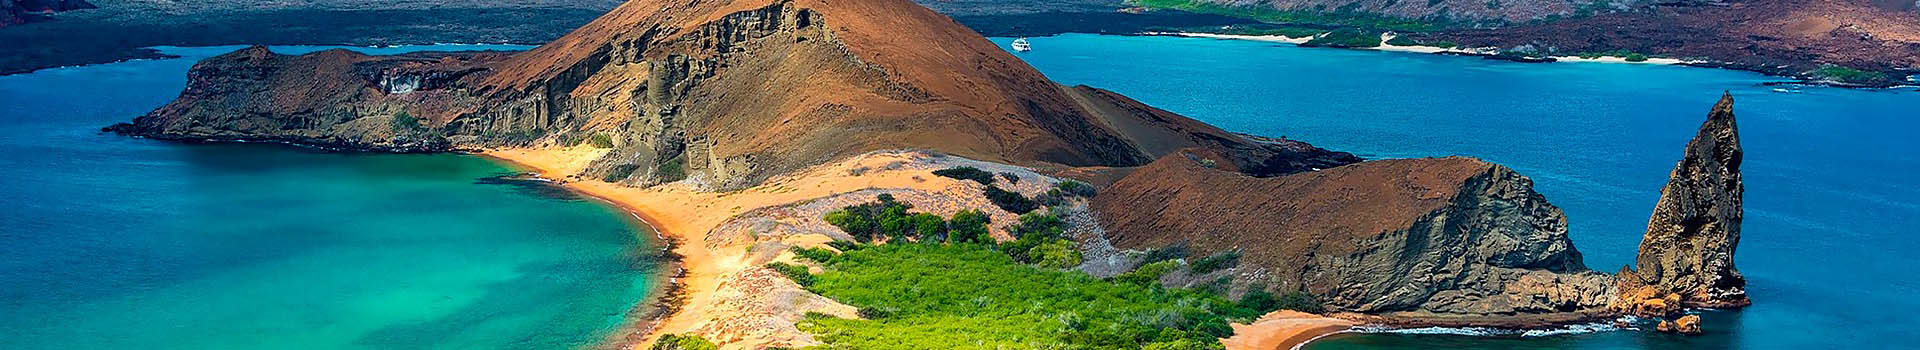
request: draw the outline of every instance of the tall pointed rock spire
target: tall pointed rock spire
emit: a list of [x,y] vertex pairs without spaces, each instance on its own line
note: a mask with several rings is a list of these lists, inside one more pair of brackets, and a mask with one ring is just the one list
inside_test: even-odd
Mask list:
[[[1620,279],[1622,299],[1637,314],[1670,313],[1684,307],[1730,308],[1750,305],[1745,289],[1746,280],[1735,267],[1733,259],[1739,240],[1743,217],[1742,200],[1744,189],[1740,171],[1743,158],[1733,111],[1733,100],[1730,94],[1725,94],[1687,147],[1684,156],[1673,170],[1648,223],[1648,229],[1640,245],[1636,266],[1621,272]],[[1651,306],[1646,301],[1660,299]]]

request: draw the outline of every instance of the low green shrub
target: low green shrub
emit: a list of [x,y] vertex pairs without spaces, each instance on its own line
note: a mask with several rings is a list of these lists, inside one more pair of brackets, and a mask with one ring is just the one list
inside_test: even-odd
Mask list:
[[772,262],[764,266],[778,272],[804,287],[812,285],[815,281],[814,276],[810,274],[807,267],[800,265]]
[[1244,294],[1239,302],[1241,307],[1258,312],[1262,314],[1278,310],[1291,310],[1312,313],[1325,313],[1325,308],[1316,295],[1302,291],[1292,291],[1279,298],[1264,290],[1255,290]]
[[813,261],[819,263],[828,263],[837,253],[831,250],[824,248],[810,248],[794,247],[791,250],[795,255],[807,260]]
[[674,157],[657,165],[655,174],[657,179],[662,182],[673,182],[682,180],[686,178],[685,167],[686,160],[683,154]]
[[991,223],[991,218],[978,210],[969,209],[956,213],[948,223],[948,230],[949,234],[947,242],[952,243],[967,243],[986,244],[995,243],[987,226]]
[[1169,260],[1151,263],[1140,266],[1131,271],[1117,275],[1112,279],[1116,282],[1134,284],[1145,286],[1154,286],[1158,285],[1160,278],[1177,268],[1179,265],[1178,261]]
[[1081,197],[1094,197],[1097,193],[1096,189],[1092,186],[1083,182],[1072,180],[1064,180],[1056,184],[1055,189],[1064,194]]
[[1146,252],[1142,264],[1149,264],[1168,260],[1181,259],[1187,257],[1189,253],[1185,244],[1175,244],[1169,246],[1151,249]]
[[714,343],[701,337],[692,335],[682,335],[668,334],[660,337],[650,348],[652,350],[717,350],[718,346]]
[[590,145],[596,148],[612,148],[615,146],[612,141],[610,135],[603,133],[596,133],[589,137],[588,142]]
[[1009,212],[1017,214],[1025,214],[1036,209],[1038,205],[1032,200],[1018,193],[1003,190],[995,186],[988,185],[985,190],[986,197],[998,207]]
[[1190,270],[1196,274],[1204,274],[1236,266],[1241,255],[1237,252],[1230,251],[1218,253],[1193,261],[1190,266]]
[[962,166],[933,171],[934,175],[957,179],[974,181],[983,185],[992,185],[995,180],[994,174],[973,167]]
[[629,177],[641,167],[639,165],[631,164],[621,164],[613,167],[606,175],[602,177],[603,181],[612,183],[622,181]]

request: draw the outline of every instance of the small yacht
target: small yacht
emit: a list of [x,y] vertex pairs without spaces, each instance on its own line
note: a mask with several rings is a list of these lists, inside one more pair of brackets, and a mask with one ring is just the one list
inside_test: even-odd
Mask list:
[[1011,46],[1013,50],[1020,52],[1026,52],[1031,50],[1031,46],[1026,38],[1019,38],[1012,42]]

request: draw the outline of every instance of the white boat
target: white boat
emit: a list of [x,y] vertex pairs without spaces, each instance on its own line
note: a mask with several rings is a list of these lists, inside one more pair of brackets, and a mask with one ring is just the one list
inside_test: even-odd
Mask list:
[[1026,52],[1031,50],[1030,44],[1026,38],[1020,38],[1012,42],[1011,46],[1013,50],[1020,52]]

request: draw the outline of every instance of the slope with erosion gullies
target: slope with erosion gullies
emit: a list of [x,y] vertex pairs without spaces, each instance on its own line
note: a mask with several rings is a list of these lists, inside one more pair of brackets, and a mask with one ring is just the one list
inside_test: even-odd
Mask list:
[[190,72],[190,88],[171,104],[113,130],[136,135],[174,139],[261,139],[353,150],[425,151],[514,146],[551,147],[604,138],[613,149],[578,176],[646,185],[689,178],[708,188],[739,188],[778,174],[844,156],[880,149],[925,148],[976,159],[1028,165],[1137,166],[1177,147],[1213,147],[1246,161],[1249,173],[1276,175],[1359,161],[1349,154],[1325,151],[1303,143],[1238,136],[1098,90],[1060,86],[965,27],[909,1],[734,0],[632,1],[554,42],[520,54],[419,54],[383,58],[332,51],[293,57],[254,48],[208,60]]
[[1739,239],[1742,188],[1738,169],[1742,155],[1733,121],[1730,95],[1717,104],[1675,169],[1649,223],[1637,267],[1613,276],[1588,269],[1568,236],[1566,216],[1532,188],[1532,180],[1505,167],[1466,157],[1367,161],[1320,171],[1265,178],[1248,177],[1225,168],[1232,162],[1208,150],[1181,150],[1136,170],[1103,189],[1091,205],[1106,231],[1105,238],[1116,248],[1151,251],[1183,246],[1189,257],[1239,255],[1240,265],[1186,279],[1202,285],[1215,277],[1229,282],[1228,291],[1304,292],[1318,296],[1330,310],[1361,313],[1367,321],[1403,325],[1537,327],[1628,314],[1649,317],[1674,317],[1687,307],[1728,308],[1746,306],[1745,282],[1731,260]]
[[1402,316],[1395,321],[1445,325],[1532,326],[1587,319],[1585,311],[1607,306],[1613,293],[1610,277],[1587,270],[1567,234],[1565,216],[1531,188],[1530,180],[1505,167],[1470,158],[1404,159],[1372,161],[1314,172],[1270,178],[1254,178],[1215,168],[1226,160],[1210,152],[1194,150],[1164,157],[1106,188],[1092,203],[1114,247],[1143,250],[1183,245],[1193,258],[1237,251],[1241,266],[1228,273],[1238,290],[1304,291],[1318,296],[1333,310]]

